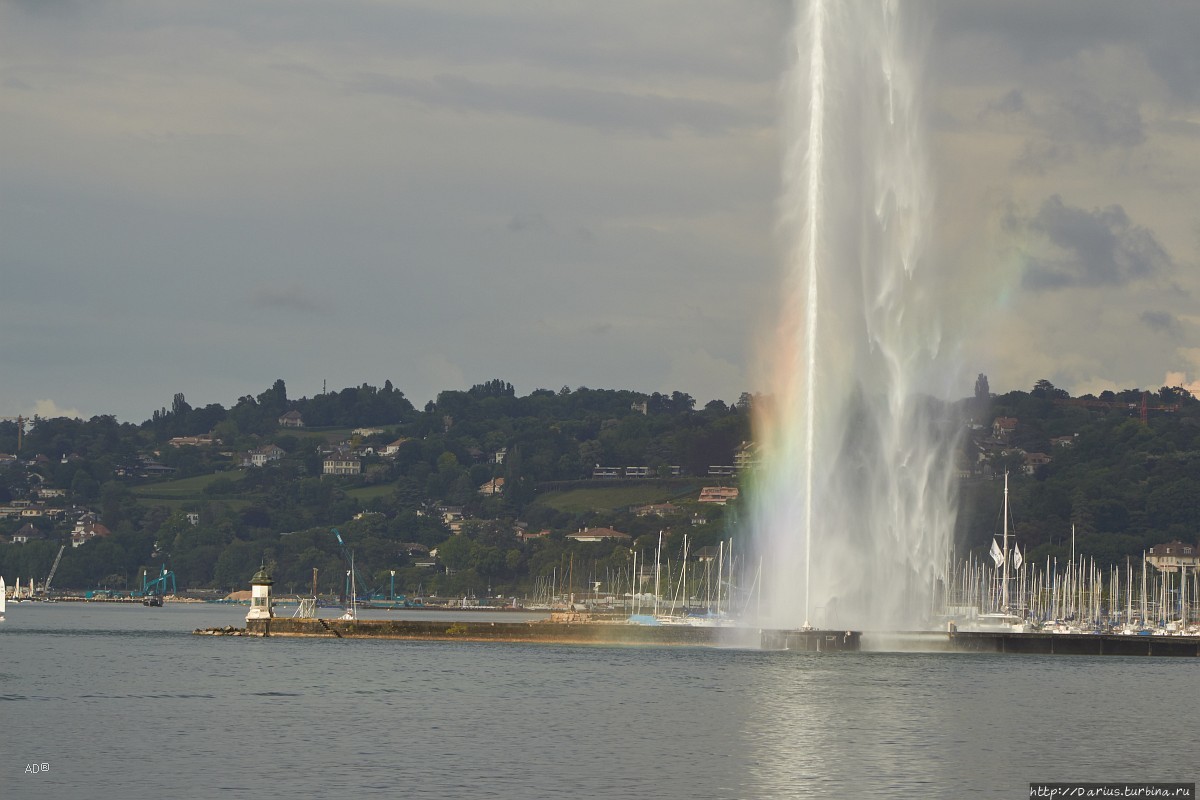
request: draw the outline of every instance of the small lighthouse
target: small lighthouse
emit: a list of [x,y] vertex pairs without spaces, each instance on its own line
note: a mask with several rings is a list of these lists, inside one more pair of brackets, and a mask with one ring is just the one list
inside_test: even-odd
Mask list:
[[252,590],[251,606],[245,620],[260,619],[269,619],[273,617],[273,611],[271,593],[272,580],[264,564],[251,579]]

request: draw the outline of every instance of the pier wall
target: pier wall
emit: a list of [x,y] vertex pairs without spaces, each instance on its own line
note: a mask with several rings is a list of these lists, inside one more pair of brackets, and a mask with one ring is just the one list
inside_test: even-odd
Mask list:
[[280,637],[347,638],[369,638],[436,641],[527,642],[575,644],[667,645],[688,646],[758,646],[758,631],[685,626],[643,626],[623,624],[533,622],[525,623],[487,622],[456,622],[416,620],[352,620],[297,618],[247,620],[247,632],[253,635]]
[[[248,619],[245,629],[198,629],[197,634],[316,638],[367,638],[424,641],[519,642],[577,645],[636,645],[702,647],[729,647],[802,652],[854,652],[860,650],[861,634],[848,631],[764,630],[749,628],[723,628],[680,626],[650,626],[597,622],[457,622],[418,620],[353,620],[298,618]],[[986,632],[957,632],[950,634],[917,633],[921,650],[934,643],[938,651],[1046,655],[1072,655],[1200,657],[1200,637]],[[909,645],[895,650],[912,649]]]
[[1057,655],[1109,655],[1200,657],[1200,637],[1164,636],[1136,636],[1100,634],[1007,633],[1003,632],[957,632],[948,636],[952,650],[968,652],[1007,653]]

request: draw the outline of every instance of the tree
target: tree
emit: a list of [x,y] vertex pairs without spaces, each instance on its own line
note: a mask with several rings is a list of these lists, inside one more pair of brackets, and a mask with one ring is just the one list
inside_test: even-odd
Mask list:
[[977,377],[974,390],[974,396],[970,412],[971,416],[978,422],[984,422],[989,419],[992,405],[992,399],[987,376],[981,372]]
[[978,374],[974,389],[974,395],[977,402],[990,402],[991,397],[988,379],[985,373]]
[[270,388],[257,397],[259,406],[263,408],[266,413],[271,414],[276,418],[284,413],[287,409],[287,395],[285,383],[282,379],[277,379]]
[[438,559],[449,569],[457,571],[466,569],[471,566],[473,553],[473,544],[465,535],[454,535],[440,544],[436,549]]
[[1057,388],[1048,379],[1039,379],[1035,384],[1033,389],[1030,393],[1031,396],[1042,399],[1066,399],[1070,397],[1069,393],[1065,390]]
[[694,409],[695,403],[695,399],[690,395],[686,393],[678,391],[674,391],[671,396],[670,403],[671,412],[678,414],[690,413]]
[[508,383],[500,379],[494,379],[485,383],[473,385],[467,393],[475,398],[502,397],[515,397],[515,390],[511,383]]
[[91,502],[98,498],[100,490],[100,484],[88,474],[86,470],[78,469],[71,483],[71,493],[73,497],[82,502]]
[[724,402],[718,399],[714,399],[705,405],[704,410],[705,414],[712,417],[718,417],[728,413],[730,409]]

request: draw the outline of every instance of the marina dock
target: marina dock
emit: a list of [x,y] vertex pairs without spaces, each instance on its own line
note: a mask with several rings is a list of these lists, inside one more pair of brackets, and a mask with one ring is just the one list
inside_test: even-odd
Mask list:
[[963,652],[1010,653],[1017,654],[1159,656],[1194,657],[1200,656],[1200,636],[1150,635],[1033,633],[987,632],[959,632],[947,634],[951,650]]

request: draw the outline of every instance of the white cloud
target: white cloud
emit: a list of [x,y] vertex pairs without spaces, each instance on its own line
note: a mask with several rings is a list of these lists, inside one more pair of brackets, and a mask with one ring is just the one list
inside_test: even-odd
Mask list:
[[60,418],[64,417],[73,418],[83,418],[84,415],[76,408],[62,408],[52,399],[47,398],[36,400],[32,410],[26,413],[32,416],[36,416],[45,419]]
[[[1186,368],[1177,370],[1168,370],[1164,379],[1163,385],[1171,387],[1179,386],[1187,390],[1195,396],[1200,397],[1200,347],[1194,348],[1177,348],[1176,355],[1187,364]],[[1198,377],[1189,380],[1188,375],[1197,375]]]
[[1186,372],[1181,371],[1179,372],[1167,372],[1162,385],[1170,387],[1182,387],[1194,396],[1200,397],[1200,378],[1189,381]]

